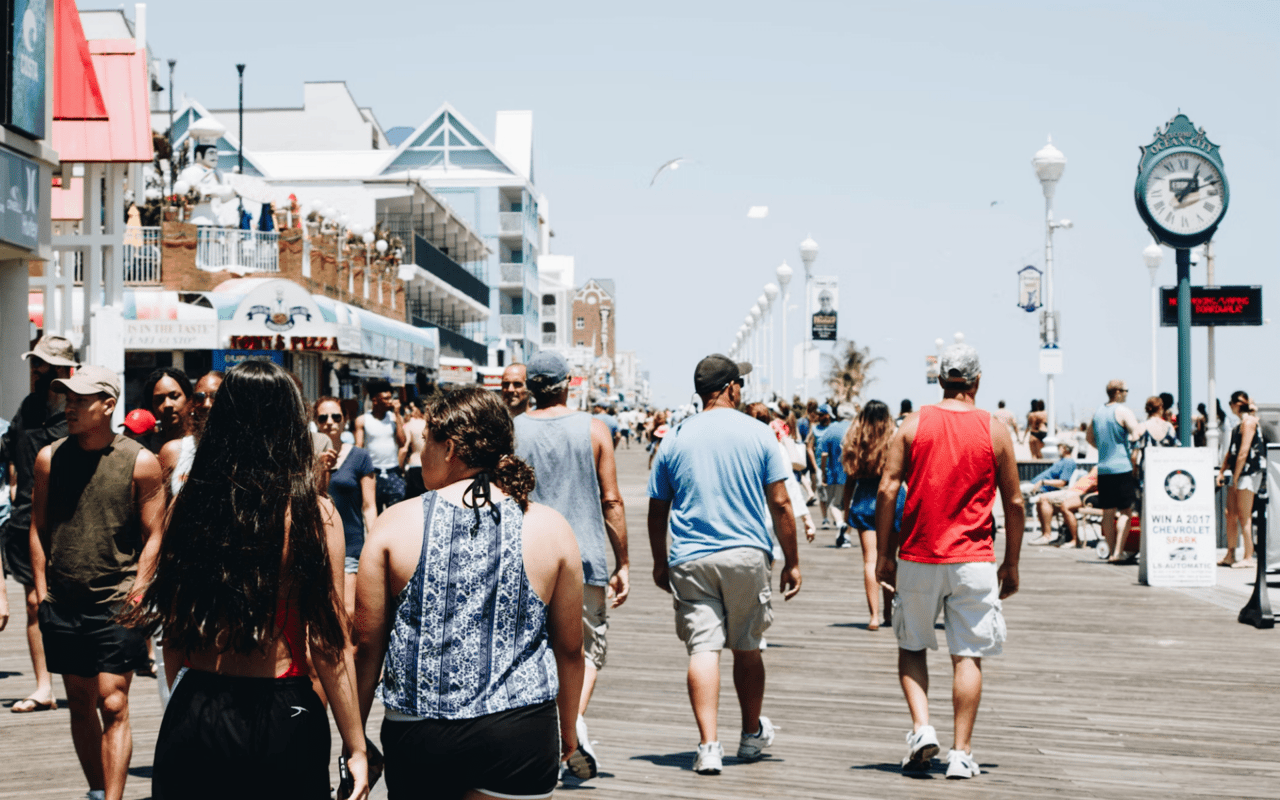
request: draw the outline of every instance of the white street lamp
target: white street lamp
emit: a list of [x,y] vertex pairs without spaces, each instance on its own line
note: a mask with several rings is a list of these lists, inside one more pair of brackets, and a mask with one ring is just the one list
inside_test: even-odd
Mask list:
[[[1048,143],[1034,155],[1032,162],[1036,175],[1041,183],[1045,201],[1046,238],[1045,243],[1045,307],[1043,312],[1045,340],[1041,344],[1044,349],[1058,349],[1057,320],[1054,311],[1054,298],[1052,237],[1055,227],[1071,228],[1070,220],[1054,221],[1052,203],[1057,183],[1064,171],[1067,161],[1063,153],[1053,146],[1050,136]],[[1046,405],[1049,427],[1049,435],[1056,438],[1057,424],[1054,390],[1054,375],[1050,372],[1046,375],[1047,387]]]
[[1151,299],[1151,396],[1158,394],[1157,364],[1157,338],[1159,322],[1159,292],[1157,284],[1157,272],[1163,261],[1163,251],[1157,243],[1153,241],[1143,250],[1143,260],[1149,271],[1150,277]]
[[764,292],[769,304],[768,337],[768,355],[767,359],[769,368],[770,389],[773,394],[779,395],[778,384],[785,384],[785,374],[780,380],[777,372],[775,356],[776,352],[774,344],[774,325],[773,310],[776,299],[780,292],[779,287],[771,282],[764,285]]
[[807,237],[800,245],[800,253],[805,272],[805,282],[804,291],[805,295],[804,340],[805,344],[802,361],[802,401],[806,401],[808,397],[808,374],[809,352],[812,347],[812,334],[809,284],[812,278],[812,268],[819,252],[819,246],[811,237]]
[[752,334],[752,356],[750,360],[754,368],[750,377],[753,387],[753,398],[759,389],[760,381],[761,354],[763,349],[763,325],[762,321],[764,314],[762,306],[757,302],[751,309],[752,323],[753,327]]
[[787,369],[787,308],[789,301],[789,295],[788,286],[793,273],[792,268],[784,261],[776,270],[778,281],[781,286],[782,302],[781,339],[780,367],[781,383],[783,389],[782,396],[786,398],[786,387],[790,379]]
[[759,381],[760,387],[763,391],[765,385],[771,385],[771,377],[769,369],[769,354],[771,333],[770,328],[770,301],[766,294],[761,294],[757,299],[756,305],[761,309],[760,363],[756,369],[760,372]]

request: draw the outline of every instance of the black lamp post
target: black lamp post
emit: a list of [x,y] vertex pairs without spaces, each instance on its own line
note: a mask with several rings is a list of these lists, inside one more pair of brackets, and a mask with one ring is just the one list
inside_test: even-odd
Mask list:
[[173,131],[174,121],[174,99],[173,95],[174,75],[174,69],[176,65],[176,59],[168,59],[169,73],[169,120],[168,141],[170,146],[169,167],[169,193],[172,197],[175,178],[175,167],[176,155],[174,151],[174,135]]
[[[245,64],[241,63],[236,65],[239,77],[239,114],[238,153],[238,173],[244,175],[244,161],[243,152],[244,148],[243,125],[243,120],[244,74]],[[244,210],[243,205],[243,197],[241,197],[239,203],[239,207],[241,219],[243,219]]]

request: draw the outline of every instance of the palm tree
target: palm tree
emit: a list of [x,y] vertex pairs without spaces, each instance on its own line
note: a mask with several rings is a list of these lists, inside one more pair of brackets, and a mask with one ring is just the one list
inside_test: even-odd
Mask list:
[[836,340],[833,350],[834,364],[826,376],[826,382],[832,393],[833,398],[837,403],[850,402],[861,395],[863,389],[875,380],[867,376],[872,366],[884,359],[879,357],[871,358],[869,347],[859,348],[854,340]]

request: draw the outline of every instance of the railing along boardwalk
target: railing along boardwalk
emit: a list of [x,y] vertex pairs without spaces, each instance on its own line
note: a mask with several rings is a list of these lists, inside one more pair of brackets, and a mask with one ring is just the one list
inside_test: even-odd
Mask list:
[[[1136,567],[1109,567],[1087,551],[1025,548],[1020,592],[1004,604],[1010,634],[1003,656],[984,663],[986,683],[973,746],[985,774],[966,782],[945,782],[941,769],[921,778],[904,777],[897,769],[909,720],[896,680],[896,646],[891,631],[867,632],[858,550],[833,549],[834,531],[821,531],[815,544],[801,544],[803,589],[793,601],[777,603],[766,656],[768,683],[764,711],[780,728],[771,756],[758,764],[739,764],[735,758],[738,715],[727,654],[723,664],[720,728],[727,756],[723,775],[705,778],[690,771],[697,735],[685,692],[686,652],[675,636],[670,598],[653,586],[645,520],[646,453],[635,445],[617,452],[630,532],[632,595],[611,617],[610,650],[587,719],[605,775],[586,784],[565,786],[557,795],[629,800],[664,798],[723,800],[778,798],[1275,798],[1280,787],[1280,632],[1255,630],[1234,620],[1247,595],[1221,599],[1226,590],[1158,590],[1136,584]],[[71,745],[66,710],[19,716],[0,710],[0,798],[81,796],[85,788]],[[148,772],[160,719],[153,680],[137,678],[132,693],[134,757],[126,798],[149,797]],[[6,707],[32,689],[17,591],[10,581],[9,600],[16,617],[0,636],[0,698]],[[951,745],[950,668],[945,650],[930,655],[932,715],[944,752]],[[368,731],[376,742],[380,715],[376,705]],[[373,796],[386,797],[381,783]]]

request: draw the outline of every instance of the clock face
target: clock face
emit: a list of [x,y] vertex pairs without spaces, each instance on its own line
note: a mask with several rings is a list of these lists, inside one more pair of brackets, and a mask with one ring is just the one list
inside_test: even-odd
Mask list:
[[1163,229],[1177,235],[1193,235],[1208,229],[1220,220],[1224,211],[1224,186],[1222,176],[1215,164],[1203,156],[1183,151],[1171,154],[1158,161],[1151,170],[1145,189],[1144,200],[1151,217]]

